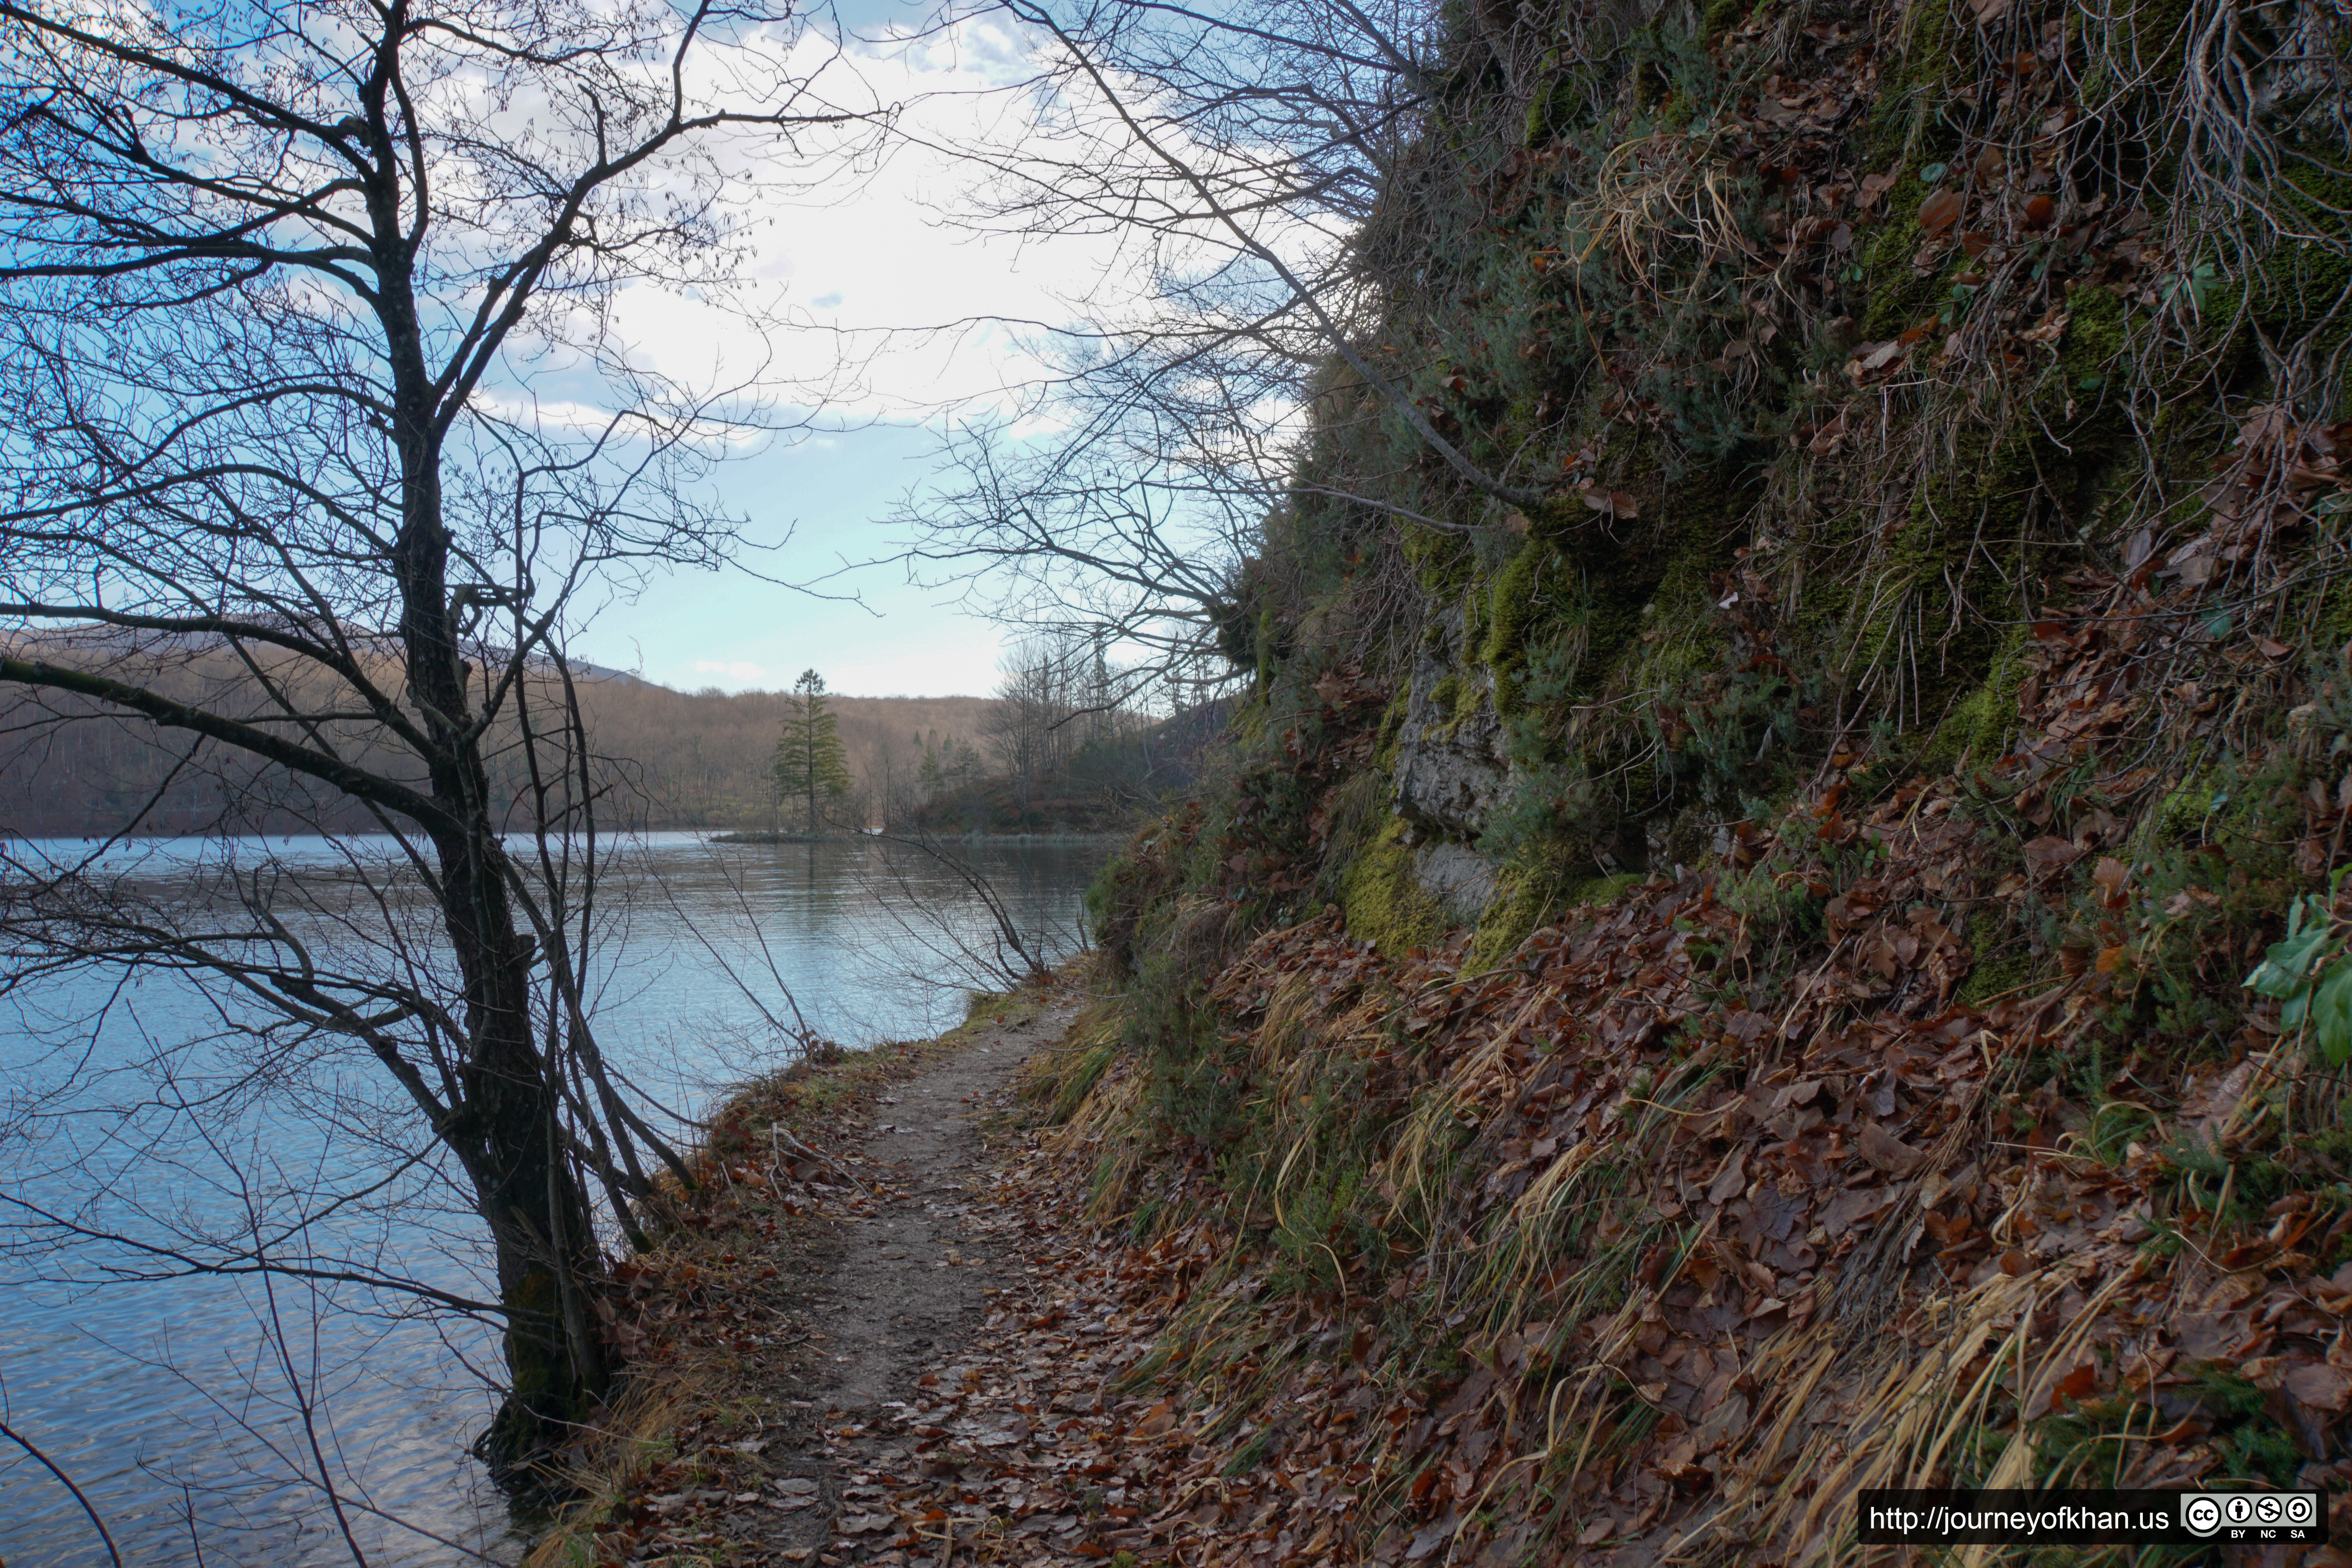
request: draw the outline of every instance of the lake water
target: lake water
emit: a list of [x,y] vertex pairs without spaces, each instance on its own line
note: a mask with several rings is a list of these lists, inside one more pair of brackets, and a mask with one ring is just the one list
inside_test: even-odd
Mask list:
[[[496,1402],[468,1367],[495,1364],[495,1336],[465,1318],[424,1315],[346,1283],[184,1279],[124,1282],[119,1271],[163,1272],[116,1246],[0,1253],[0,1420],[72,1478],[104,1521],[125,1563],[152,1565],[350,1563],[356,1549],[374,1568],[515,1560],[520,1547],[500,1497],[467,1451]],[[378,1258],[452,1293],[480,1295],[477,1237],[451,1184],[429,1166],[386,1172],[385,1151],[416,1142],[416,1131],[363,1066],[292,1067],[229,1029],[241,1009],[221,982],[151,975],[128,988],[87,973],[49,976],[0,1004],[0,1197],[43,1208],[152,1243],[176,1231],[270,1235],[274,1257]],[[949,867],[875,843],[718,847],[688,835],[653,835],[627,846],[611,885],[628,891],[596,975],[598,1035],[607,1057],[667,1111],[692,1116],[726,1085],[789,1062],[794,1048],[770,1026],[788,991],[812,1028],[847,1046],[930,1036],[958,1021],[995,942],[985,910]],[[998,891],[1021,929],[1057,957],[1076,945],[1084,887],[1111,852],[1108,842],[995,841],[957,847]],[[81,1506],[21,1445],[0,1435],[0,1562],[76,1568],[110,1561]],[[110,858],[152,891],[194,886],[226,858],[327,879],[342,862],[324,840],[163,841],[122,848]],[[320,1180],[384,1171],[390,1185],[362,1208],[288,1221]],[[342,1502],[340,1520],[325,1504],[324,1472]],[[33,846],[70,856],[82,845]]]

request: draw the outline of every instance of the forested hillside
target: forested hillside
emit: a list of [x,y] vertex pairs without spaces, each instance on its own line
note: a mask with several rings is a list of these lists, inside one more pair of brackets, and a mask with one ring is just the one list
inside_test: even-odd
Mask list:
[[[784,718],[783,692],[683,693],[641,682],[602,684],[590,699],[598,742],[614,756],[633,761],[648,798],[661,805],[648,813],[664,826],[769,827],[774,788],[769,769]],[[983,745],[994,703],[989,697],[861,698],[829,695],[826,705],[836,719],[848,766],[865,792],[878,803],[887,788],[905,790],[916,784],[925,752]]]
[[[1024,666],[991,695],[929,698],[825,696],[854,784],[827,808],[845,826],[895,825],[950,832],[1093,831],[1129,825],[1139,805],[1183,788],[1211,723],[1207,710],[1171,721],[1118,703],[1090,705],[1063,690],[1042,690]],[[92,718],[94,706],[70,697],[20,698],[0,721],[0,831],[36,837],[144,832],[367,830],[370,818],[358,803],[337,802],[268,766],[194,748],[163,745],[140,722]],[[782,823],[771,765],[788,705],[785,692],[683,692],[614,671],[584,669],[572,684],[598,783],[597,809],[608,828],[772,830]],[[159,645],[137,655],[162,688],[266,715],[274,701],[246,666],[214,648]],[[509,743],[492,753],[493,785],[519,802],[530,786],[524,757]],[[352,722],[335,735],[348,756],[389,762],[385,736],[371,723]],[[552,676],[532,684],[536,727],[566,723],[562,683]]]
[[[70,697],[19,698],[9,708],[0,751],[0,830],[30,836],[109,835],[136,819],[138,832],[312,831],[319,826],[365,830],[369,817],[358,803],[337,803],[268,767],[181,745],[160,744],[152,730],[131,721],[79,721],[93,707]],[[784,715],[782,692],[683,692],[613,671],[583,670],[574,686],[599,778],[599,809],[607,826],[768,828],[775,793],[769,768]],[[857,698],[830,697],[850,768],[871,805],[889,784],[913,790],[925,754],[965,747],[982,762],[996,703],[989,697]],[[165,689],[267,715],[272,700],[246,666],[218,649],[161,645],[140,656]],[[352,757],[388,760],[387,738],[370,723],[354,722],[339,740]],[[509,743],[493,756],[496,786],[517,797],[529,786],[523,761]],[[536,727],[562,723],[565,704],[560,680],[535,682]],[[61,657],[54,641],[38,646],[48,658]]]
[[[1385,1562],[1851,1562],[1858,1487],[2345,1483],[2352,1389],[2352,1135],[2342,1121],[2352,1039],[2352,910],[2338,896],[2352,802],[2352,584],[2345,580],[2352,224],[2344,15],[2317,3],[1724,0],[1711,5],[1452,6],[1383,36],[1359,12],[1276,6],[1253,24],[1290,50],[1286,127],[1362,110],[1357,141],[1300,154],[1354,194],[1305,433],[1276,503],[1240,532],[1219,631],[1246,685],[1217,787],[1137,838],[1096,890],[1103,946],[1122,1000],[1045,1087],[1095,1207],[1186,1282],[1148,1367],[1227,1476],[1270,1465],[1289,1478],[1252,1531]],[[1198,58],[1166,50],[1156,83],[1177,104],[1212,101]],[[1349,97],[1328,87],[1339,58],[1387,84]]]

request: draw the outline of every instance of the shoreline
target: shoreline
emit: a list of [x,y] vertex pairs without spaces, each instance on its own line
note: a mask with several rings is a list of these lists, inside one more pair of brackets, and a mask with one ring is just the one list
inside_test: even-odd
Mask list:
[[[308,827],[298,830],[267,829],[225,833],[215,831],[115,833],[110,832],[37,834],[0,827],[0,843],[85,845],[111,839],[124,845],[215,841],[310,840],[331,841],[390,839],[381,829],[324,831]],[[867,842],[884,837],[881,832],[833,832],[818,834],[662,825],[599,829],[599,837],[623,839],[661,835],[687,835],[709,843],[768,845]],[[930,834],[932,841],[954,843],[978,842],[1099,844],[1125,842],[1143,823],[1116,828]],[[530,837],[528,831],[518,830],[500,836],[506,838]]]
[[899,1457],[869,1453],[886,1415],[885,1398],[912,1396],[931,1347],[966,1341],[1019,1270],[966,1221],[980,1198],[965,1182],[995,1157],[1001,1115],[1022,1064],[1065,1029],[1085,994],[1068,973],[1053,984],[974,995],[964,1020],[935,1037],[815,1057],[738,1085],[719,1099],[704,1142],[688,1156],[699,1185],[665,1191],[659,1247],[625,1265],[610,1336],[626,1363],[613,1406],[561,1460],[569,1495],[531,1523],[524,1568],[610,1568],[651,1558],[802,1563],[866,1557],[884,1521],[872,1482]]
[[[929,835],[929,841],[945,843],[994,843],[1040,845],[1090,845],[1123,842],[1133,834],[1134,828],[1089,830],[1054,830],[1033,832],[991,832]],[[864,843],[888,840],[896,836],[881,832],[844,832],[814,834],[758,830],[725,830],[704,835],[704,842],[734,845],[769,846]],[[670,831],[696,832],[695,828]]]

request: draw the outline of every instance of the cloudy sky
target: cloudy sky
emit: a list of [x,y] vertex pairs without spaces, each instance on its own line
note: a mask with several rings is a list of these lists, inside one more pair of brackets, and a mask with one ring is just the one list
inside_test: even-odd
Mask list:
[[[1036,373],[1005,321],[1069,321],[1076,301],[1122,274],[1113,242],[1096,237],[1044,242],[976,234],[947,220],[975,190],[979,171],[912,142],[957,143],[1009,133],[1019,108],[1002,89],[1031,71],[1013,40],[993,24],[973,24],[945,42],[857,52],[856,84],[836,83],[835,96],[907,103],[901,127],[912,132],[880,166],[796,195],[761,199],[757,208],[749,294],[755,317],[776,323],[756,347],[782,374],[815,375],[846,342],[888,345],[861,367],[859,389],[824,416],[836,433],[811,435],[725,467],[718,483],[724,502],[748,518],[757,572],[673,574],[600,610],[574,646],[580,657],[677,688],[780,688],[812,666],[838,691],[857,695],[981,693],[992,686],[1003,627],[958,609],[959,589],[926,589],[887,561],[893,535],[886,518],[929,470],[942,408],[960,397],[1003,407],[1003,392]],[[647,289],[625,298],[618,315],[632,343],[672,374],[724,374],[740,363],[754,330],[740,317]],[[960,321],[976,324],[949,332],[882,333]],[[814,592],[796,592],[761,576],[795,583],[827,578]]]

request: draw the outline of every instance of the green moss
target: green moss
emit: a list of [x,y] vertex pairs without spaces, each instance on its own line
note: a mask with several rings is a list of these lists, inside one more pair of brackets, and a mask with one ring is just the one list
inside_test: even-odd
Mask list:
[[1395,817],[1348,866],[1340,879],[1339,902],[1350,934],[1371,942],[1382,954],[1396,957],[1443,936],[1446,924],[1444,909],[1419,881],[1413,850],[1402,841],[1406,824]]
[[1824,931],[1821,903],[1814,899],[1806,884],[1800,880],[1784,881],[1768,863],[1747,873],[1724,875],[1717,883],[1717,898],[1727,908],[1745,918],[1752,933],[1759,942],[1787,931],[1806,940],[1817,939]]
[[2059,362],[2069,389],[2092,390],[2084,384],[2094,376],[2102,382],[2119,374],[2119,367],[2128,351],[2128,320],[2125,300],[2111,289],[2095,288],[2077,289],[2068,300],[2070,320],[2061,346]]
[[1951,709],[1934,731],[1918,761],[1929,772],[1943,773],[1960,767],[1965,763],[1986,763],[2003,752],[2007,734],[2020,722],[2017,698],[2027,670],[2022,656],[2029,627],[2021,624],[2010,627],[1983,679]]
[[[2321,649],[2341,649],[2352,637],[2352,575],[2332,575],[2309,600],[2308,622],[2314,628],[2313,642]],[[2329,512],[2324,500],[2317,511],[2325,521],[2321,526],[2333,531],[2344,528],[2343,514]]]
[[1486,641],[1492,620],[1491,594],[1475,587],[1464,595],[1462,647],[1466,650],[1476,650]]
[[1964,728],[1941,732],[1927,754],[1957,756],[1965,732],[1980,739],[2006,720],[2000,706],[2021,672],[2011,663],[2024,611],[2010,584],[2032,581],[2047,570],[2046,552],[2074,549],[2116,489],[2119,466],[2134,448],[2113,405],[2067,425],[2058,375],[2047,374],[2038,389],[2036,416],[1969,420],[1956,432],[1949,460],[1913,489],[1906,517],[1890,540],[1872,541],[1875,507],[1851,511],[1809,542],[1817,553],[1850,540],[1871,550],[1866,567],[1815,596],[1807,635],[1818,652],[1842,659],[1830,673],[1849,689],[1883,671],[1903,695],[1902,712],[1887,715],[1893,723],[1916,713],[1942,725],[1957,707],[1967,711]]
[[1498,877],[1496,892],[1480,916],[1464,973],[1484,972],[1506,961],[1526,937],[1533,932],[1554,904],[1550,879],[1518,869]]
[[1932,315],[1940,286],[1936,276],[1918,277],[1911,262],[1926,237],[1916,219],[1916,210],[1927,193],[1914,174],[1908,174],[1885,198],[1890,211],[1864,253],[1864,283],[1868,301],[1860,328],[1864,338],[1881,341],[1894,337]]
[[[2253,374],[2261,374],[2262,349],[2249,326],[2277,346],[2308,337],[2318,359],[2352,338],[2352,321],[2340,303],[2352,290],[2352,244],[2282,243],[2265,225],[2247,236],[2262,258],[2249,276],[2226,277],[2227,251],[2198,259],[2200,274],[2212,279],[2203,289],[2198,314],[2210,326],[2242,322],[2233,356]],[[2268,195],[2286,211],[2286,220],[2305,232],[2341,232],[2341,211],[2352,207],[2352,177],[2317,169],[2299,161],[2288,163]],[[2340,399],[2352,391],[2352,369],[2345,369],[2334,391]]]
[[1654,502],[1658,521],[1613,539],[1587,515],[1575,528],[1559,529],[1553,519],[1495,582],[1495,631],[1483,651],[1493,667],[1513,793],[1480,837],[1481,850],[1554,894],[1564,885],[1559,868],[1639,860],[1637,821],[1671,804],[1671,773],[1653,758],[1656,705],[1666,693],[1720,666],[1727,649],[1723,621],[1711,599],[1712,577],[1727,565],[1754,493],[1728,464],[1667,488]]
[[1469,585],[1475,567],[1475,551],[1463,535],[1421,527],[1405,529],[1401,536],[1402,550],[1423,590],[1434,597],[1451,599]]
[[1942,89],[1952,76],[1963,74],[1954,68],[1961,63],[1956,54],[1957,6],[1931,2],[1906,7],[1904,16],[1900,71],[1884,96],[1892,100],[1899,95],[1896,89]]
[[2202,837],[2208,823],[2221,802],[2217,802],[2218,785],[2212,775],[2186,780],[2165,796],[2152,815],[2154,831],[2160,842],[2176,843]]
[[[1709,617],[1704,595],[1708,569],[1727,552],[1727,539],[1710,526],[1721,520],[1713,514],[1692,518],[1686,527],[1680,517],[1669,519],[1655,536],[1616,542],[1591,527],[1573,538],[1567,560],[1584,589],[1570,610],[1583,651],[1574,690],[1560,695],[1586,701],[1610,689],[1624,685],[1631,666],[1642,663],[1645,631],[1680,636],[1706,630]],[[1532,619],[1519,629],[1523,649],[1555,628]],[[1662,618],[1662,590],[1671,580],[1675,616]],[[1704,498],[1706,487],[1695,483],[1690,489]]]
[[1757,8],[1756,0],[1709,0],[1699,22],[1698,34],[1703,40],[1712,40],[1743,24]]
[[1584,85],[1576,70],[1560,70],[1560,52],[1555,48],[1545,57],[1544,77],[1549,82],[1548,89],[1537,95],[1526,112],[1525,132],[1527,146],[1539,146],[1577,125],[1585,108]]
[[1407,682],[1401,680],[1395,684],[1374,734],[1373,767],[1382,774],[1392,773],[1395,766],[1400,735],[1410,710],[1410,688]]
[[1539,595],[1547,565],[1559,569],[1555,554],[1547,543],[1530,539],[1517,552],[1495,580],[1490,593],[1486,633],[1476,657],[1493,673],[1496,710],[1507,718],[1517,706],[1517,674],[1526,661],[1529,627],[1539,626],[1544,618]]
[[1979,962],[1956,994],[1955,1002],[1963,1006],[1974,1007],[2027,986],[2034,979],[2039,964],[2030,955],[2019,954],[1996,960]]
[[1713,542],[1702,537],[1671,555],[1652,588],[1643,640],[1633,652],[1636,668],[1632,679],[1637,686],[1655,686],[1670,675],[1719,668],[1727,648],[1723,625],[1710,591],[1712,574],[1725,563],[1718,550],[1707,547]]
[[[2133,59],[2153,79],[2168,81],[2178,76],[2189,39],[2195,0],[2137,0],[2113,13],[2117,21],[2116,44],[2093,52],[2097,69],[2104,75],[2105,54],[2119,54],[2121,58]],[[2086,76],[2086,89],[2096,79]]]
[[1627,889],[1641,884],[1645,879],[1643,873],[1622,872],[1592,879],[1575,887],[1565,900],[1571,906],[1587,906],[1598,908],[1610,904]]

